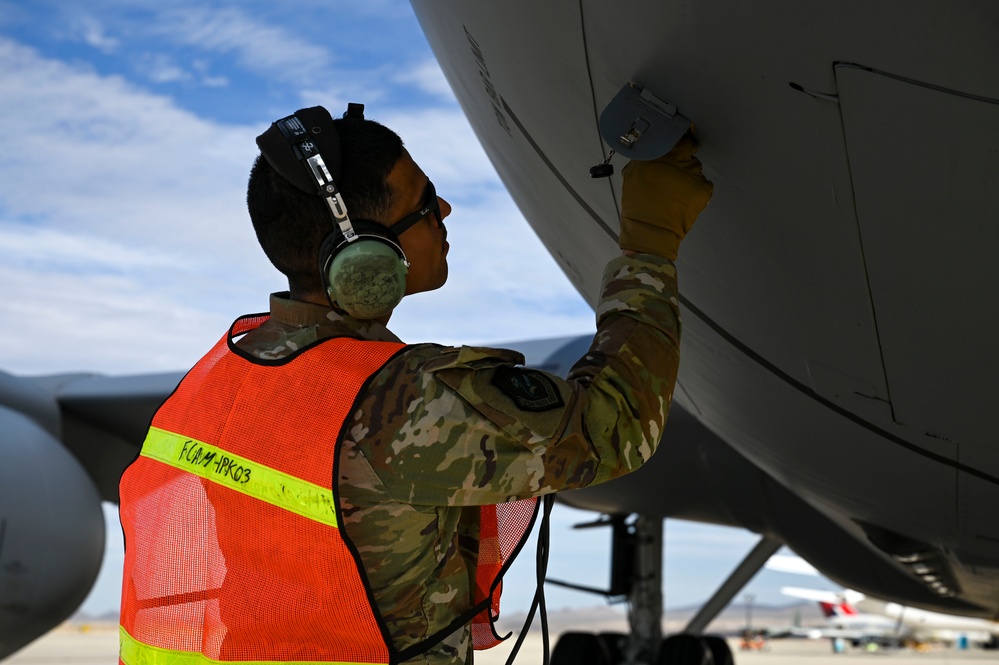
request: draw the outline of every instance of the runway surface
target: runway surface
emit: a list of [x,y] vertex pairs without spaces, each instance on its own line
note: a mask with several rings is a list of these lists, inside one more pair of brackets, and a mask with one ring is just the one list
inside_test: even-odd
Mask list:
[[[736,652],[736,665],[792,665],[803,662],[815,665],[936,665],[953,663],[968,665],[975,663],[999,663],[999,652],[972,650],[934,649],[925,653],[910,651],[884,651],[872,654],[856,651],[849,651],[843,654],[832,654],[828,642],[822,641],[777,640],[771,642],[769,652]],[[117,654],[117,627],[109,625],[75,626],[66,624],[2,662],[6,665],[109,665],[115,663]],[[530,633],[516,661],[521,665],[534,665],[541,662],[541,634]],[[476,665],[504,665],[510,647],[505,644],[492,650],[478,653],[475,661]]]

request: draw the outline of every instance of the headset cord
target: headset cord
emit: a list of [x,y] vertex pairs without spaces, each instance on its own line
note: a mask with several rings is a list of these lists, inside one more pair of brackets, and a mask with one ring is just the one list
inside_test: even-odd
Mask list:
[[[537,579],[537,594],[539,598],[539,604],[543,642],[543,665],[549,665],[550,657],[550,639],[544,585],[546,579],[550,550],[550,516],[555,500],[555,494],[551,494],[544,497],[544,512],[539,539],[539,549]],[[543,554],[539,551],[543,549]]]
[[550,653],[549,633],[544,588],[550,549],[550,516],[555,500],[555,493],[542,497],[543,510],[537,546],[536,563],[537,586],[536,592],[523,627],[506,661],[506,665],[512,665],[526,637],[536,612],[540,609],[541,624],[543,644],[543,665],[549,665]]

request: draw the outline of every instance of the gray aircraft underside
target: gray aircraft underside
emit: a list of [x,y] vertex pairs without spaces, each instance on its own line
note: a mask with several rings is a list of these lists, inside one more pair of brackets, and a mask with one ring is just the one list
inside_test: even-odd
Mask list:
[[[543,242],[584,297],[595,303],[603,266],[617,251],[619,176],[593,181],[587,170],[607,156],[596,126],[601,108],[629,81],[642,84],[696,122],[706,174],[715,182],[715,198],[685,243],[679,263],[684,321],[680,378],[661,450],[642,470],[614,482],[561,496],[567,504],[613,514],[638,513],[744,527],[788,544],[827,576],[851,588],[904,604],[989,618],[999,616],[999,530],[991,513],[999,501],[999,455],[992,444],[992,404],[999,400],[999,357],[992,340],[999,335],[999,268],[993,259],[999,236],[999,7],[986,0],[960,2],[804,3],[513,1],[498,3],[413,0],[414,8],[452,87],[506,186]],[[114,378],[78,374],[26,380],[0,372],[0,422],[5,460],[0,475],[0,659],[62,622],[79,606],[97,575],[105,537],[99,499],[116,501],[120,471],[136,454],[152,412],[176,385],[181,373]],[[521,345],[530,363],[563,375],[589,341],[569,338]]]
[[[911,604],[995,618],[999,609],[999,528],[993,514],[999,498],[999,452],[994,444],[994,404],[999,398],[999,309],[995,305],[999,276],[999,86],[999,6],[989,0],[827,3],[633,0],[622,2],[516,0],[499,3],[412,0],[416,13],[452,88],[493,163],[526,218],[582,295],[595,304],[603,264],[617,252],[619,178],[592,180],[587,170],[608,154],[597,128],[599,113],[625,83],[634,81],[675,106],[696,123],[706,175],[716,184],[714,198],[685,242],[678,262],[684,319],[681,368],[675,398],[684,411],[673,414],[664,439],[665,454],[635,476],[563,497],[571,504],[605,511],[674,514],[747,526],[782,539],[834,580]],[[819,538],[836,534],[843,553],[821,554]],[[706,473],[702,478],[666,466],[674,458]],[[706,491],[704,506],[681,509]]]

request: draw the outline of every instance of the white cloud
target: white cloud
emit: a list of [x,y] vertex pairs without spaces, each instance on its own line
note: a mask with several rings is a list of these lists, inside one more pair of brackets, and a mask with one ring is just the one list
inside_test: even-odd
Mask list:
[[328,49],[308,42],[302,35],[293,33],[285,28],[260,22],[237,7],[206,7],[198,5],[185,5],[178,7],[169,7],[158,14],[153,33],[168,38],[176,43],[201,50],[234,55],[239,63],[249,71],[290,83],[301,83],[311,80],[329,70],[332,63],[332,56]]
[[193,69],[198,73],[201,84],[207,87],[212,88],[227,87],[231,81],[225,76],[210,73],[210,64],[203,60],[197,59],[192,62]]
[[[478,142],[472,128],[456,103],[453,107],[411,111],[387,109],[383,114],[376,113],[378,109],[371,109],[368,116],[390,127],[402,136],[407,148],[414,159],[434,182],[440,194],[448,199],[448,187],[460,193],[469,187],[495,186],[498,181],[495,171]],[[460,199],[460,194],[451,197]]]
[[229,84],[229,79],[223,76],[216,76],[206,75],[201,78],[201,83],[205,86],[211,88],[227,87]]
[[384,107],[389,95],[387,89],[378,84],[377,77],[347,72],[342,76],[337,77],[335,83],[327,87],[310,85],[299,90],[301,108],[319,105],[326,107],[334,117],[340,116],[347,109],[347,104],[352,102],[366,104],[365,117],[385,123],[377,114],[379,109]]
[[124,245],[105,238],[80,236],[53,229],[0,224],[0,254],[6,257],[8,267],[21,266],[33,266],[65,270],[76,270],[87,269],[97,272],[124,272],[141,268],[187,268],[187,261],[183,256],[171,255],[151,249]]
[[139,59],[136,65],[136,70],[145,78],[155,83],[166,83],[190,80],[191,74],[173,62],[170,56],[163,54],[150,54]]
[[105,31],[105,27],[102,23],[92,16],[87,15],[79,18],[75,27],[77,32],[84,42],[105,54],[114,52],[118,47],[120,43],[118,39],[108,36]]
[[0,367],[9,372],[28,374],[92,371],[115,374],[178,370],[192,365],[218,338],[232,316],[202,310],[196,297],[190,296],[188,302],[172,297],[151,281],[132,275],[107,275],[22,268],[12,269],[0,266],[4,305],[0,320],[6,332],[0,351]]
[[400,83],[414,86],[426,93],[436,95],[445,100],[453,101],[453,93],[437,61],[433,59],[427,59],[414,67],[396,75],[395,80]]

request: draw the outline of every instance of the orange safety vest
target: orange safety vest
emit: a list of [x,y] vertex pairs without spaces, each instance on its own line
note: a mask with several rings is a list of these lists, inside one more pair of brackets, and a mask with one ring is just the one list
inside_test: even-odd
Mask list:
[[120,511],[126,546],[122,586],[120,664],[125,665],[207,665],[221,661],[358,664],[402,662],[423,652],[471,620],[474,648],[487,648],[500,642],[492,624],[498,614],[500,578],[524,542],[537,511],[535,498],[482,508],[474,604],[445,630],[402,652],[396,650],[380,617],[355,547],[338,525],[343,521],[334,479],[345,422],[370,379],[405,345],[338,338],[325,339],[278,361],[253,358],[235,346],[234,339],[267,321],[267,314],[239,318],[214,348],[196,364],[156,413],[138,458],[125,470],[120,485]]

